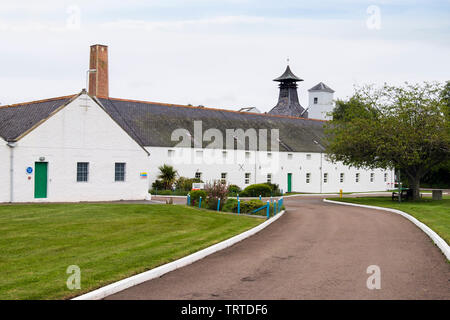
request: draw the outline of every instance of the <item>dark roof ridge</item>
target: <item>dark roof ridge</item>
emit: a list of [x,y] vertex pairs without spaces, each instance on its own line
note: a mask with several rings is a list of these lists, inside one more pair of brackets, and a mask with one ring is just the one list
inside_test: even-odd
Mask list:
[[[218,108],[206,107],[201,107],[202,110],[206,110],[219,111],[234,113],[241,114],[248,114],[262,116],[282,118],[287,118],[305,120],[323,122],[328,122],[328,120],[315,119],[309,118],[298,117],[285,115],[277,115],[266,113],[258,113],[254,112],[238,111]],[[106,99],[128,102],[141,103],[148,104],[152,104],[171,107],[177,107],[188,108],[199,109],[195,106],[184,105],[178,104],[172,104],[157,102],[138,100],[118,98],[108,97],[109,98],[103,97],[97,97],[101,99]]]

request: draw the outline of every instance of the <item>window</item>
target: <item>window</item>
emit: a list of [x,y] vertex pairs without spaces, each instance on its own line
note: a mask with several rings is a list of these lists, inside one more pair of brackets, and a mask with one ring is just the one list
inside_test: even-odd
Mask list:
[[202,173],[200,172],[196,172],[195,174],[195,178],[201,180]]
[[306,173],[306,183],[309,184],[311,179],[311,173]]
[[355,176],[355,182],[358,183],[359,183],[360,177],[360,173],[356,173]]
[[317,104],[318,102],[318,98],[316,97],[314,97],[314,104]]
[[344,173],[340,173],[340,183],[343,183],[344,181]]
[[374,182],[374,173],[370,173],[370,182]]
[[246,159],[249,159],[250,157],[250,152],[246,152],[245,155]]
[[290,160],[293,158],[293,154],[289,153],[288,152],[287,158]]
[[245,173],[245,184],[249,184],[250,182],[250,173]]
[[115,181],[125,181],[125,172],[126,164],[124,163],[115,163]]
[[171,158],[174,156],[175,151],[173,150],[168,150],[168,157]]
[[221,173],[221,182],[222,184],[226,184],[227,173]]
[[269,173],[267,175],[267,183],[271,183],[272,179],[272,175],[273,174]]
[[306,154],[306,159],[309,160],[311,159],[311,154]]
[[272,153],[267,153],[267,156],[269,159],[272,158]]
[[386,173],[384,173],[384,182],[387,182],[388,176],[388,174]]
[[328,181],[328,173],[324,173],[323,180],[324,183],[327,183]]
[[86,182],[88,181],[89,169],[89,163],[87,162],[78,162],[77,165],[77,182]]

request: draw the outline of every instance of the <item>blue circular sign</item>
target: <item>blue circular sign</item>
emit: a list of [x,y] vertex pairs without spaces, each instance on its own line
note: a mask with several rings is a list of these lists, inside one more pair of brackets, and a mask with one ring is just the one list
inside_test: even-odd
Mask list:
[[33,172],[33,168],[31,167],[27,167],[26,171],[29,175],[30,174]]

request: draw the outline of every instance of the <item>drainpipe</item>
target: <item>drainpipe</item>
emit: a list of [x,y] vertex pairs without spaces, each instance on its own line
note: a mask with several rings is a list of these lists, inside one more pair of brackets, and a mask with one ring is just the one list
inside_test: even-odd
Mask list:
[[6,144],[10,147],[10,202],[13,203],[14,201],[14,149],[17,145],[17,143],[13,141],[11,141]]
[[323,180],[322,165],[323,165],[322,162],[323,155],[324,154],[320,153],[320,180],[319,178],[320,182],[320,193],[322,193],[322,186]]

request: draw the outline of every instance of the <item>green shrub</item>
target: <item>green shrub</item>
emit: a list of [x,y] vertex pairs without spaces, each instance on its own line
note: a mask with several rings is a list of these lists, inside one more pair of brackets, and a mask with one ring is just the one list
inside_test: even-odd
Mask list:
[[171,195],[184,196],[188,194],[189,193],[188,191],[178,190],[161,190],[151,189],[149,192],[154,195]]
[[194,205],[198,205],[199,201],[199,198],[202,197],[202,207],[206,206],[206,201],[207,195],[205,191],[203,190],[195,190],[190,192],[191,205],[196,206]]
[[190,191],[192,190],[192,184],[195,183],[199,183],[204,182],[200,180],[202,179],[195,178],[179,177],[176,182],[175,184],[177,190]]
[[241,188],[239,186],[232,184],[228,186],[228,195],[231,196],[236,196],[241,192]]
[[263,183],[264,184],[254,184],[247,187],[241,192],[240,196],[245,197],[259,197],[260,195],[263,197],[270,197],[272,192],[272,188],[268,185]]
[[281,192],[279,188],[279,185],[277,184],[272,183],[268,182],[264,183],[266,184],[270,187],[272,191],[271,192],[271,196],[281,196]]
[[252,211],[265,205],[266,203],[260,200],[252,199],[253,200],[245,201],[241,201],[240,208],[241,213],[251,213]]
[[156,190],[155,189],[159,190],[163,190],[165,189],[164,184],[161,180],[156,180],[156,181],[152,183],[152,190]]
[[231,198],[227,200],[222,208],[222,211],[228,212],[232,212],[237,213],[238,202],[237,199],[231,199]]
[[206,184],[205,189],[208,198],[207,199],[208,208],[212,210],[217,210],[218,201],[220,198],[220,208],[222,208],[227,198],[228,191],[228,187],[224,184],[219,181],[215,180],[212,184],[210,183]]

